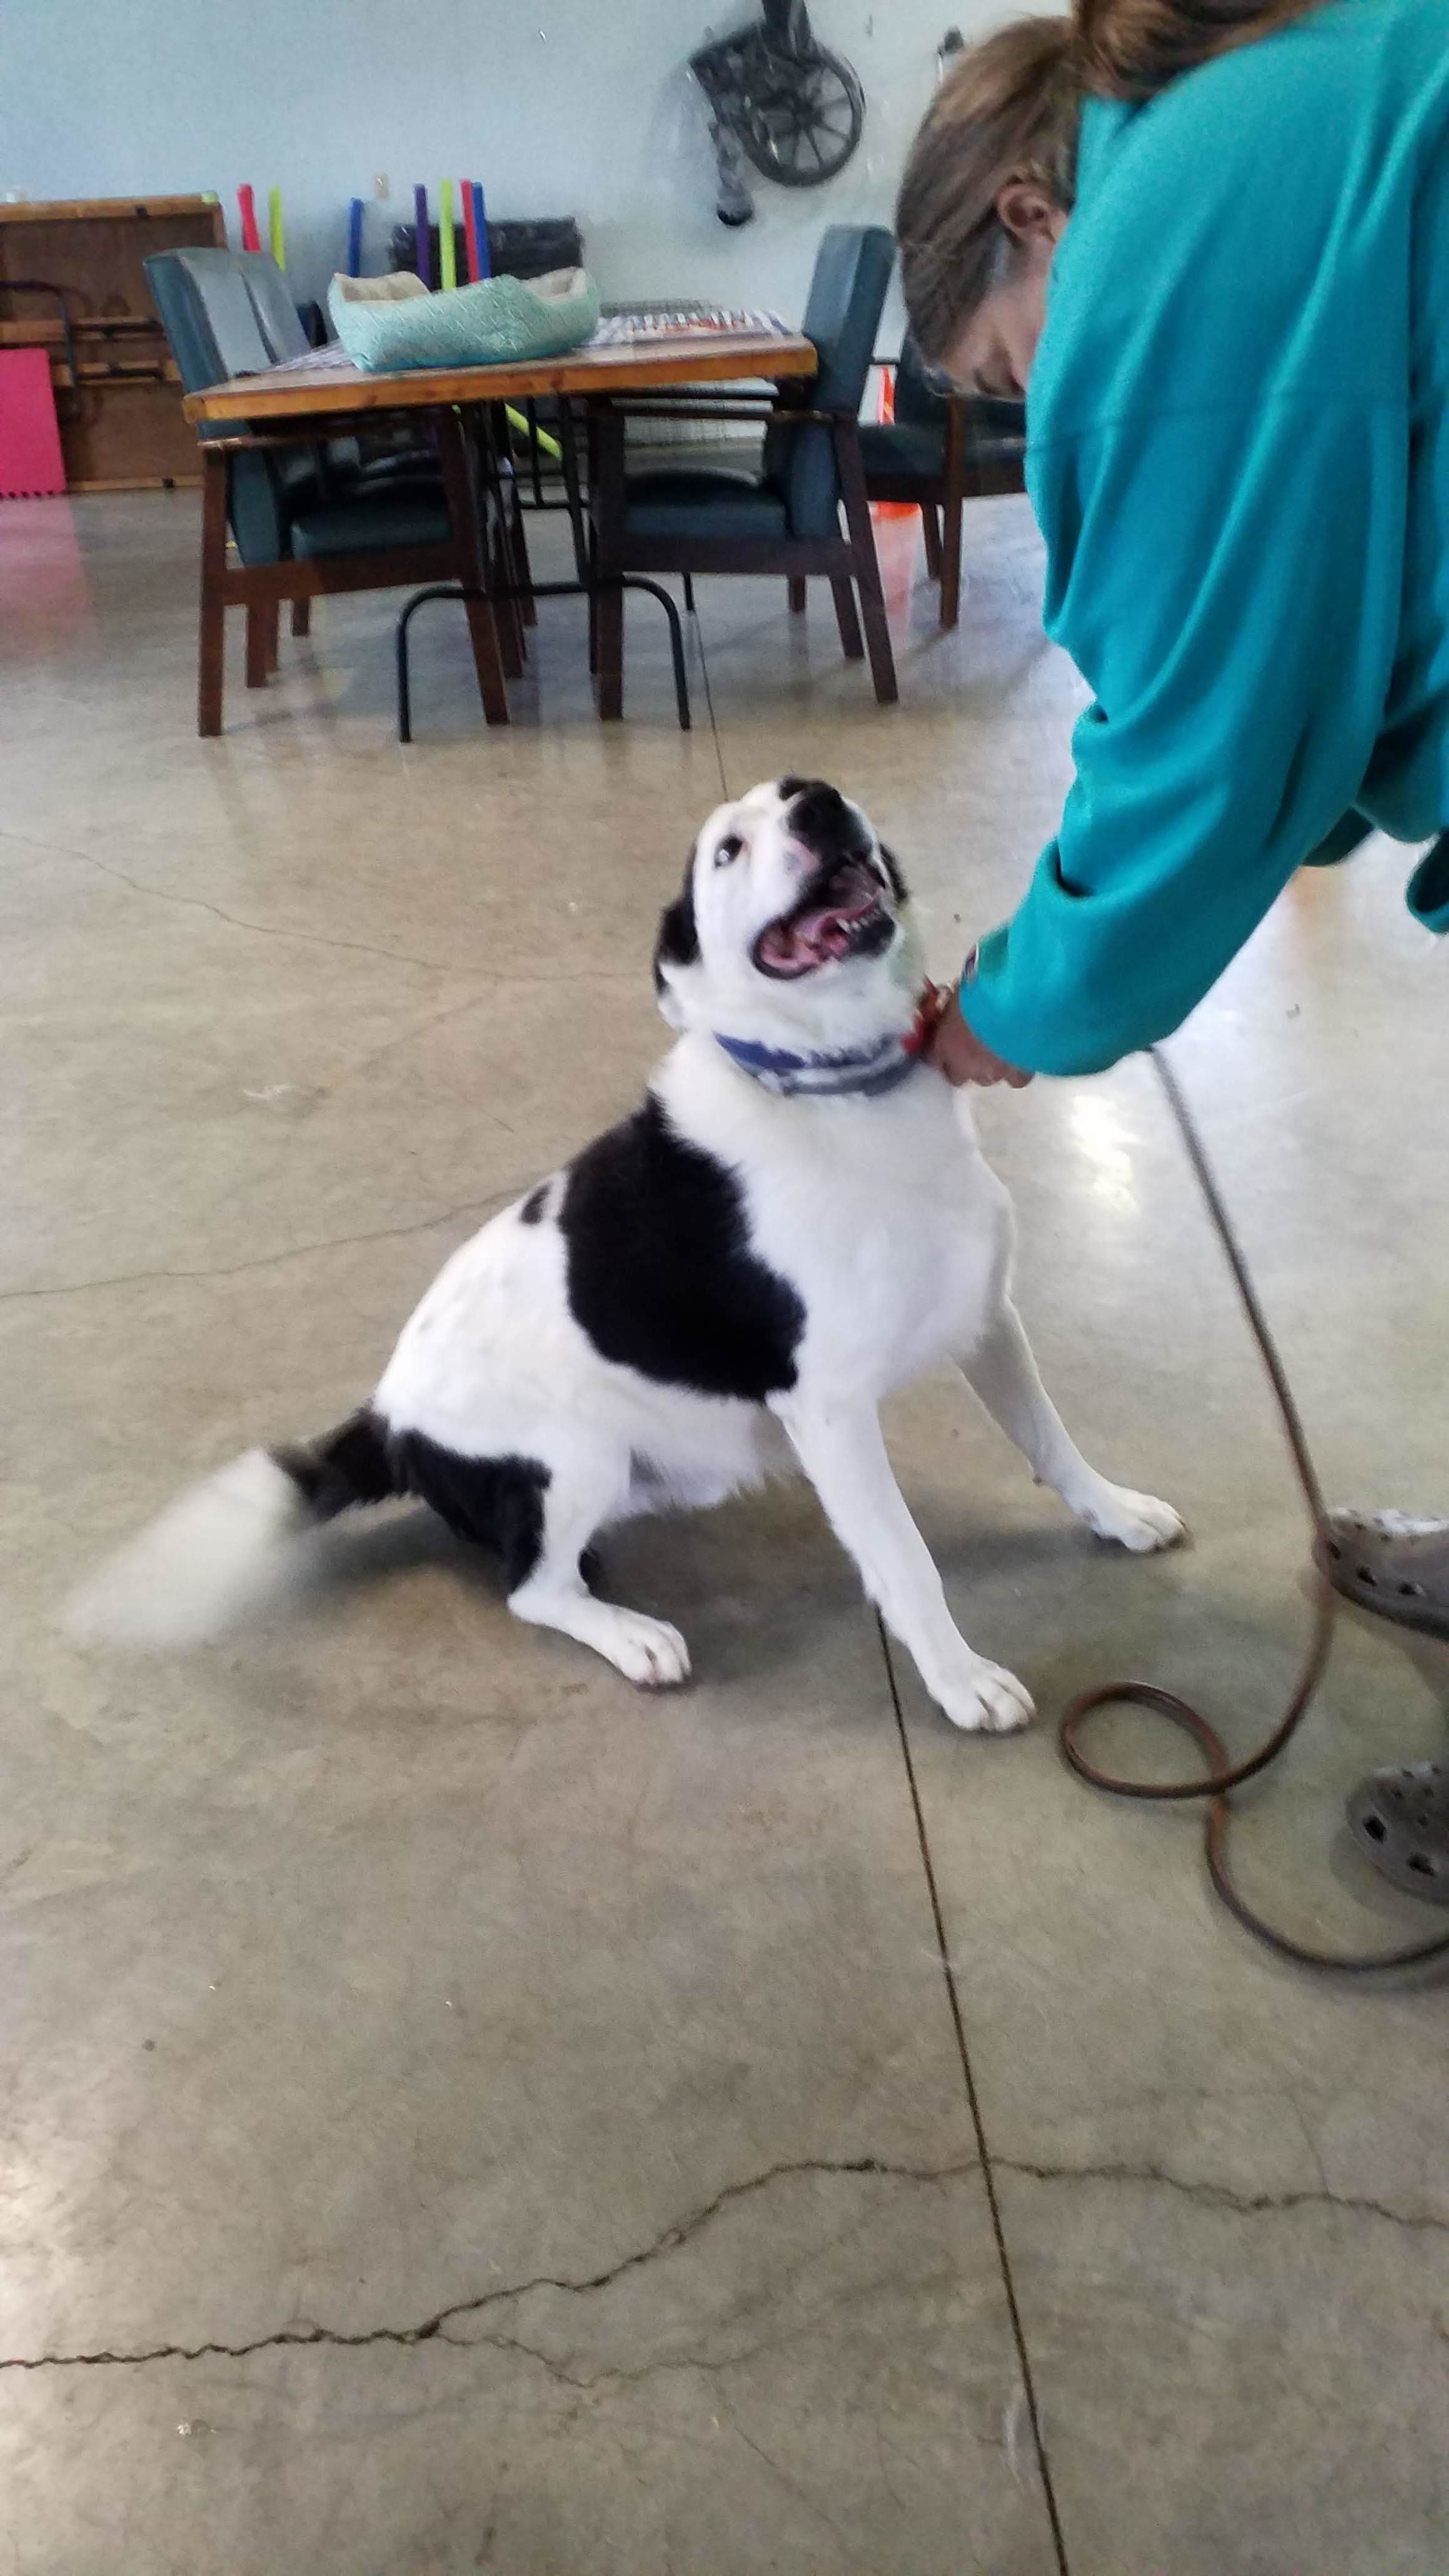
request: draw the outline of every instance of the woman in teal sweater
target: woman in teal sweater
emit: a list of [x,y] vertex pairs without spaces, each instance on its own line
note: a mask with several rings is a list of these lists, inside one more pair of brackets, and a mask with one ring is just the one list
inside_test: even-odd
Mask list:
[[[1061,823],[1014,918],[982,942],[936,1040],[934,1059],[955,1082],[1094,1072],[1170,1033],[1200,1001],[1302,863],[1340,858],[1376,827],[1409,844],[1442,837],[1409,878],[1408,904],[1430,931],[1449,924],[1449,0],[1078,0],[1075,18],[1024,20],[964,53],[938,94],[912,149],[896,212],[907,304],[922,355],[970,390],[1028,397],[1028,485],[1047,548],[1046,626],[1094,691],[1075,734],[1076,776]],[[1336,1516],[1334,1579],[1354,1597],[1449,1636],[1449,1528]]]

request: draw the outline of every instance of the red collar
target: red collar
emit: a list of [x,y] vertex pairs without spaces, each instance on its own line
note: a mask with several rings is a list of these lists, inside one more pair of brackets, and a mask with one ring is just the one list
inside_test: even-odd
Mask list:
[[921,1056],[930,1044],[953,997],[953,990],[950,986],[942,987],[928,980],[918,1000],[915,1019],[912,1028],[903,1041],[904,1053],[913,1058]]

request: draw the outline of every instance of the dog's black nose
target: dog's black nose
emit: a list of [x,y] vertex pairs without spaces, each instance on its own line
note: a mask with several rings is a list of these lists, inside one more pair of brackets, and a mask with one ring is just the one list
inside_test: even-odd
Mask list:
[[860,818],[835,787],[824,781],[795,781],[781,781],[781,793],[794,792],[787,819],[792,835],[823,860],[857,854],[870,845],[862,833]]

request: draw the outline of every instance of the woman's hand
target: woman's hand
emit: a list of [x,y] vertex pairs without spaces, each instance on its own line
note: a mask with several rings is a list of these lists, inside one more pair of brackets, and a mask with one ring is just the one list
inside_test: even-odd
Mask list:
[[958,995],[953,993],[925,1049],[926,1061],[938,1069],[953,1086],[1005,1084],[1014,1089],[1025,1088],[1035,1076],[999,1057],[977,1038],[963,1016]]

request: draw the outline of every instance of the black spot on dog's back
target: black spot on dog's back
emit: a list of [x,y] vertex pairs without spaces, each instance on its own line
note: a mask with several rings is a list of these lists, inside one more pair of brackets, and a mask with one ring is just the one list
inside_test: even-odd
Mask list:
[[638,1113],[588,1147],[569,1171],[559,1222],[566,1243],[568,1296],[572,1313],[603,1357],[652,1379],[706,1394],[758,1402],[793,1385],[805,1310],[795,1290],[750,1250],[740,1188],[727,1167],[677,1133],[652,1095]]
[[542,1219],[546,1208],[548,1193],[548,1183],[538,1184],[524,1201],[520,1210],[520,1221],[529,1225],[537,1225]]

